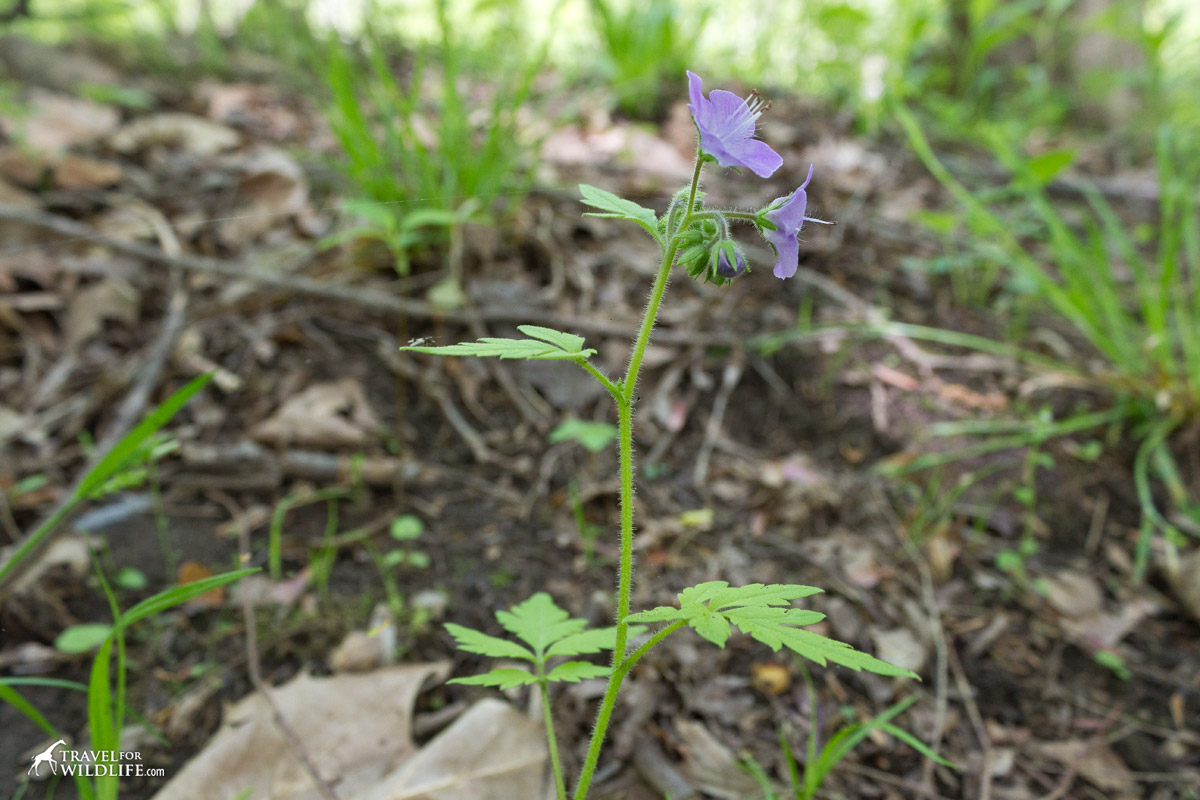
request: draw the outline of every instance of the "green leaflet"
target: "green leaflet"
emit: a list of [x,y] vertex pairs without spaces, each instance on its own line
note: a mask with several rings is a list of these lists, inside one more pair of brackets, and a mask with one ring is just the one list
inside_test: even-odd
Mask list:
[[596,353],[595,349],[583,349],[585,338],[570,334],[534,325],[520,325],[517,329],[531,339],[518,339],[486,337],[477,341],[444,346],[404,346],[400,350],[447,356],[470,357],[495,357],[503,359],[548,360],[570,360],[582,363]]
[[[453,680],[449,682],[471,685],[494,686],[504,689],[531,683],[575,682],[588,678],[608,676],[610,668],[582,661],[569,661],[559,664],[546,673],[546,664],[552,658],[594,654],[613,649],[616,642],[616,627],[587,629],[587,620],[572,617],[556,605],[548,593],[539,592],[508,610],[496,612],[496,617],[505,630],[525,642],[527,646],[451,623],[444,625],[461,650],[498,658],[515,658],[533,662],[533,671],[516,668],[499,668],[480,675]],[[642,626],[631,625],[628,630],[631,636],[639,635],[646,629]]]
[[604,213],[589,212],[584,215],[605,218],[623,219],[635,222],[640,225],[657,240],[661,240],[657,228],[657,217],[654,211],[599,188],[581,183],[579,187],[584,204],[601,209]]
[[830,662],[856,670],[866,670],[877,674],[918,678],[913,672],[899,668],[856,650],[849,645],[802,629],[823,619],[824,615],[818,612],[792,607],[790,602],[822,591],[814,587],[785,584],[752,584],[741,587],[730,587],[725,581],[711,581],[686,589],[679,593],[680,608],[661,607],[629,616],[629,621],[646,622],[685,621],[702,637],[723,648],[733,626],[777,651],[785,646],[800,655],[823,666]]

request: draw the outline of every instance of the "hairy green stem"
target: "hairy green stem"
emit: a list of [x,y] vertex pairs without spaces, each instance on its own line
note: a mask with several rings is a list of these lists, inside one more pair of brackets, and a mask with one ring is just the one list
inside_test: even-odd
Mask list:
[[[574,794],[574,800],[585,800],[594,773],[621,683],[630,668],[649,648],[645,645],[635,653],[636,658],[626,656],[626,648],[632,579],[633,520],[633,483],[632,416],[636,398],[635,389],[645,353],[680,245],[678,235],[672,235],[664,248],[663,257],[631,355],[625,376],[619,385],[620,393],[616,398],[618,407],[619,439],[621,528],[616,620],[616,638],[609,681],[600,706],[587,753]],[[685,231],[693,219],[696,197],[703,161],[698,154],[690,186],[687,205],[677,231]],[[647,643],[660,641],[673,630],[667,628]]]
[[634,665],[655,646],[671,634],[687,625],[685,620],[678,620],[661,629],[624,660],[620,667],[621,678],[628,674]]
[[[551,710],[548,684],[544,679],[544,675],[539,674],[539,685],[544,718],[544,722],[555,786],[557,800],[566,800],[567,795]],[[538,670],[540,674],[544,671],[544,666],[539,663]]]

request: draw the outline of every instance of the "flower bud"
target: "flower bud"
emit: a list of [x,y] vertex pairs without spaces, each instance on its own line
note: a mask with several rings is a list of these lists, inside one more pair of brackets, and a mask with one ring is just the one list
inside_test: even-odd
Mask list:
[[713,251],[711,273],[721,282],[728,281],[741,275],[747,270],[745,258],[735,243],[729,240],[723,240]]

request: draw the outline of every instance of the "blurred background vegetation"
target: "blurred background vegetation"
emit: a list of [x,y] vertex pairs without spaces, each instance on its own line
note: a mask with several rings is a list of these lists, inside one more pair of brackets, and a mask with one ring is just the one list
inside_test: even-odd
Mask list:
[[[907,259],[904,268],[944,277],[962,305],[1000,312],[1007,342],[909,328],[908,333],[1020,359],[1065,383],[1088,385],[1106,399],[1056,419],[1030,406],[1026,420],[981,427],[952,427],[947,433],[992,437],[987,447],[1037,446],[1053,436],[1115,425],[1138,446],[1134,473],[1146,520],[1139,566],[1143,570],[1151,536],[1200,532],[1200,506],[1170,448],[1173,437],[1200,420],[1200,240],[1196,220],[1196,188],[1200,172],[1200,7],[1190,0],[769,0],[751,3],[668,0],[19,0],[7,0],[3,32],[51,43],[87,38],[119,56],[130,69],[169,79],[258,76],[302,90],[319,105],[342,153],[329,164],[352,222],[325,240],[326,245],[367,238],[382,243],[403,275],[415,256],[455,249],[465,223],[502,221],[535,182],[539,140],[557,125],[582,119],[598,101],[610,115],[652,126],[683,96],[685,68],[705,74],[709,88],[736,80],[772,95],[792,92],[859,133],[907,147],[956,202],[943,209],[913,209],[910,220],[945,240],[940,257]],[[1129,222],[1110,193],[1084,180],[1132,170],[1149,178],[1156,210],[1153,219]],[[1050,313],[1090,350],[1087,363],[1028,347],[1028,319]],[[111,87],[91,87],[110,102],[138,105],[144,95]],[[434,300],[452,305],[463,299],[456,275]],[[0,104],[20,105],[20,86],[0,81]],[[1070,174],[1077,183],[1073,199],[1052,193],[1053,183]],[[1152,485],[1164,488],[1173,508],[1160,512]],[[784,330],[767,343],[774,347],[806,333]]]

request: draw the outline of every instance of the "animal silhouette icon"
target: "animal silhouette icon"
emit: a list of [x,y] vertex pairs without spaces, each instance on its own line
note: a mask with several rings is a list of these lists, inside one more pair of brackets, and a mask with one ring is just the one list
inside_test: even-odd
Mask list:
[[65,740],[60,739],[50,745],[43,751],[36,755],[30,768],[27,772],[40,776],[39,767],[42,763],[48,763],[51,767],[52,773],[57,774],[57,770],[56,763],[53,757],[53,752],[56,747],[61,744],[65,744]]

